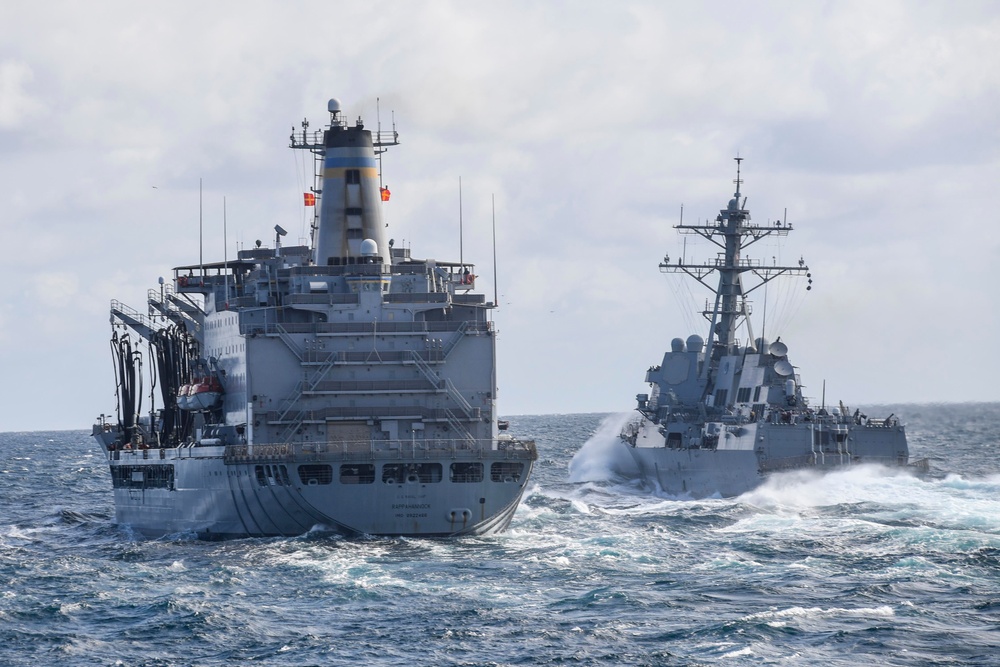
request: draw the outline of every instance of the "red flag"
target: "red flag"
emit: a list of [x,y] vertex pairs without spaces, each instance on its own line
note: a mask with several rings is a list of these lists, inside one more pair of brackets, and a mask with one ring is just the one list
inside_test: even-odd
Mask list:
[[389,201],[391,193],[388,187],[380,187],[381,199],[383,201]]
[[315,194],[310,192],[304,194],[304,206],[315,206]]

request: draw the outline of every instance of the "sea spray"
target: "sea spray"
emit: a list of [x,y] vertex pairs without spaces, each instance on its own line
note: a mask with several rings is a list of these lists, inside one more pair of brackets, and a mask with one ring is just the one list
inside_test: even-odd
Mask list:
[[569,482],[589,482],[610,481],[619,476],[632,477],[638,476],[639,470],[619,436],[623,427],[635,413],[627,412],[612,414],[604,418],[595,432],[574,455],[569,465]]

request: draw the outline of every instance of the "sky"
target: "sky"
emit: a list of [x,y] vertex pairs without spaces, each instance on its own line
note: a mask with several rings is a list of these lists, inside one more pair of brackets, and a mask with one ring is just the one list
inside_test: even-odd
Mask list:
[[[108,311],[112,298],[145,312],[146,293],[175,266],[230,257],[259,238],[268,245],[279,223],[296,243],[308,230],[302,194],[311,182],[311,164],[287,145],[291,129],[307,117],[315,129],[327,121],[327,99],[338,98],[348,118],[398,129],[401,142],[384,156],[382,171],[393,198],[384,206],[391,236],[418,257],[475,262],[481,291],[498,297],[498,398],[503,415],[628,411],[634,407],[647,368],[660,362],[672,338],[708,333],[699,311],[710,293],[689,280],[658,271],[663,256],[714,259],[715,247],[679,237],[673,225],[713,219],[732,197],[737,154],[754,223],[787,219],[795,230],[779,242],[763,241],[747,252],[768,262],[807,262],[814,282],[779,280],[753,294],[755,328],[786,343],[808,396],[855,405],[1000,400],[1000,357],[993,349],[1000,326],[1000,298],[992,286],[1000,258],[1000,215],[994,201],[1000,182],[1000,6],[993,2],[833,2],[511,1],[326,2],[4,3],[0,20],[0,431],[84,429],[115,406]],[[495,202],[497,277],[494,290],[491,200]]]

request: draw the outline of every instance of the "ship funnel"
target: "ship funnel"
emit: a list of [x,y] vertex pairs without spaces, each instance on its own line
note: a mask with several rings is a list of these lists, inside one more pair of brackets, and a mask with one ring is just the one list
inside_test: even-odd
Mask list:
[[319,219],[313,235],[313,261],[319,266],[353,264],[364,258],[363,243],[366,239],[374,242],[376,263],[388,264],[387,258],[377,257],[378,250],[386,248],[385,225],[383,220],[378,169],[371,132],[360,122],[351,127],[339,120],[340,102],[333,98],[328,105],[331,115],[331,125],[324,131],[323,150],[322,180]]

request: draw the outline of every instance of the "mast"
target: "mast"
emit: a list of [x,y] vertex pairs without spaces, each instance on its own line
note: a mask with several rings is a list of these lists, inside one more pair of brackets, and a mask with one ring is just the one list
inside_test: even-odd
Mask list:
[[[726,208],[722,209],[712,224],[686,225],[682,223],[674,227],[682,234],[698,234],[721,248],[714,261],[690,264],[684,259],[670,265],[668,255],[659,266],[662,273],[686,273],[714,293],[714,303],[701,313],[710,323],[706,349],[710,362],[703,365],[702,378],[708,378],[724,355],[733,353],[739,342],[737,331],[742,324],[746,327],[748,344],[753,344],[753,333],[750,318],[752,310],[746,296],[782,274],[808,275],[808,268],[802,260],[795,266],[764,265],[760,260],[742,257],[743,249],[769,236],[786,236],[793,226],[778,221],[772,226],[763,227],[752,223],[741,188],[741,163],[744,158],[736,156],[737,169],[735,193]],[[744,287],[744,273],[756,277],[757,283],[748,288]],[[714,272],[718,272],[718,282],[714,286],[706,280]]]

